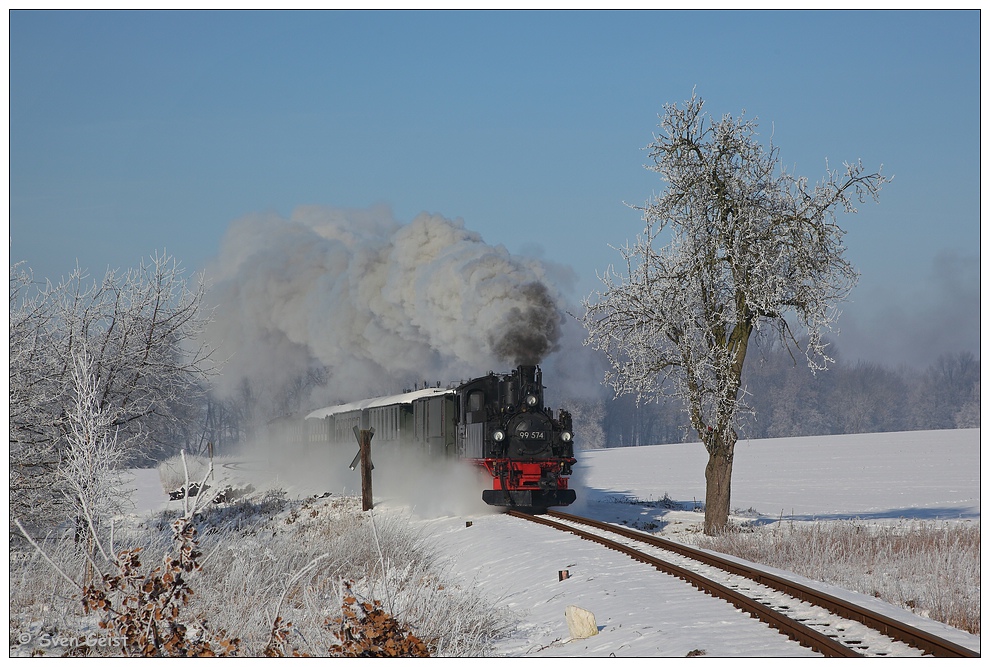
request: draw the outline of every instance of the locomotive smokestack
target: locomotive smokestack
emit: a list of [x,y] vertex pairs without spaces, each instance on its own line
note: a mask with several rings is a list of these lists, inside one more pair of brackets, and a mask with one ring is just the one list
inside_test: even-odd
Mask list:
[[518,370],[519,370],[520,379],[523,386],[528,385],[532,385],[539,386],[541,383],[538,378],[538,367],[534,365],[521,365]]

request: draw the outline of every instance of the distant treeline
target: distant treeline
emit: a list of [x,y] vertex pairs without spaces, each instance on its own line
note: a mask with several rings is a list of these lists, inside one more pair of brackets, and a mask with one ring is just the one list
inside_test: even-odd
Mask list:
[[[806,365],[782,349],[753,356],[747,363],[745,402],[750,409],[743,417],[739,430],[740,438],[764,438],[980,427],[980,361],[971,353],[945,354],[922,371],[905,367],[897,368],[862,361],[851,363],[840,360],[827,371],[812,374]],[[684,430],[688,423],[681,406],[670,402],[636,404],[635,397],[625,396],[593,408],[577,409],[601,424],[587,424],[590,437],[582,439],[587,448],[650,445],[697,440],[695,433]]]

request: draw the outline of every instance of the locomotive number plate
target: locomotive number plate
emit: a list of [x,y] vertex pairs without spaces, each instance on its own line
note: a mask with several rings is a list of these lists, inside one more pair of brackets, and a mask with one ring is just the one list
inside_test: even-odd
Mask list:
[[516,434],[520,439],[527,440],[546,440],[546,433],[542,431],[531,431],[519,430]]

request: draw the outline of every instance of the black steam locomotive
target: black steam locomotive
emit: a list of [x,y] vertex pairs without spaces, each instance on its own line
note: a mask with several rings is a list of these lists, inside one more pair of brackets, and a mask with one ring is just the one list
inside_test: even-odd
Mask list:
[[545,406],[541,369],[527,364],[507,374],[491,373],[451,388],[427,388],[394,396],[370,399],[314,411],[306,419],[306,439],[310,442],[325,442],[355,445],[355,429],[374,429],[375,446],[396,446],[402,450],[412,450],[432,458],[454,458],[484,468],[492,478],[492,488],[483,490],[482,499],[489,505],[531,509],[569,505],[575,501],[575,492],[568,488],[568,478],[575,462],[571,415],[563,410],[555,412]]

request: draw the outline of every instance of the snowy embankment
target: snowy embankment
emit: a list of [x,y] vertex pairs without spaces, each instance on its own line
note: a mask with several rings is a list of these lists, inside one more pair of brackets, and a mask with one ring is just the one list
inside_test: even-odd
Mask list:
[[[450,579],[481,592],[517,618],[515,631],[496,646],[503,655],[551,657],[582,656],[682,657],[693,651],[710,656],[810,656],[810,652],[725,603],[700,594],[684,582],[657,574],[653,569],[580,539],[494,513],[479,502],[467,508],[461,495],[450,494],[447,508],[442,484],[431,482],[428,503],[394,493],[383,464],[375,485],[375,514],[407,516],[410,525],[421,531],[448,559],[440,565]],[[808,522],[847,519],[871,523],[923,520],[980,522],[980,438],[978,429],[796,438],[739,442],[736,451],[732,500],[736,523]],[[569,511],[678,538],[699,530],[704,515],[692,509],[703,502],[706,454],[699,444],[670,445],[581,452],[573,481],[580,499]],[[865,596],[820,585],[835,594],[878,609],[979,651],[979,638]],[[594,612],[600,635],[569,642],[564,611],[571,604]],[[139,511],[171,506],[152,473],[142,472],[134,483],[140,490],[134,501]],[[329,490],[315,486],[295,489],[301,495]],[[560,570],[568,570],[570,577],[559,581]]]

